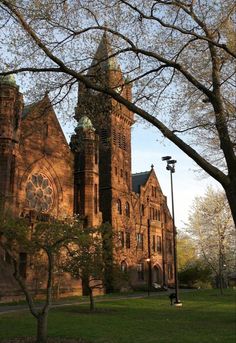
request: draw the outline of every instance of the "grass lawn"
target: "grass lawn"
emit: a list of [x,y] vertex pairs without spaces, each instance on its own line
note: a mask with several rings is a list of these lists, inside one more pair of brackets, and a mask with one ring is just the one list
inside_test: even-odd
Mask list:
[[[101,302],[97,304],[98,312],[91,314],[85,311],[88,305],[73,305],[50,310],[48,333],[50,337],[54,337],[83,338],[89,342],[96,343],[210,343],[218,342],[221,343],[234,343],[236,340],[236,323],[235,300],[236,291],[231,290],[227,290],[222,297],[217,290],[202,290],[179,294],[184,306],[181,308],[170,307],[167,295],[138,299],[121,300]],[[33,336],[35,332],[35,321],[29,314],[25,312],[4,315],[0,315],[0,339],[27,336]]]

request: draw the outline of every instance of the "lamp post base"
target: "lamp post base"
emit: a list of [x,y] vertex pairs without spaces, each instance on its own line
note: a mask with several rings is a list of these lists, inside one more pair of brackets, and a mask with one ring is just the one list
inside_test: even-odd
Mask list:
[[182,307],[183,306],[182,302],[175,302],[173,305],[176,307]]

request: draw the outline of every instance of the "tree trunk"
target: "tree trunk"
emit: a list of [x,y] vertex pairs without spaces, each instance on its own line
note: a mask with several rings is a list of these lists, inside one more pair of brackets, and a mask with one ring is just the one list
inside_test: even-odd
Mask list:
[[37,318],[37,338],[36,343],[46,343],[47,341],[47,320],[48,314],[46,313],[42,313],[44,314],[39,314],[39,316]]
[[93,293],[93,289],[91,288],[89,288],[89,292],[90,304],[90,310],[92,313],[95,309],[94,300]]
[[235,226],[236,228],[236,177],[235,180],[230,183],[229,185],[224,187],[228,201],[231,211]]

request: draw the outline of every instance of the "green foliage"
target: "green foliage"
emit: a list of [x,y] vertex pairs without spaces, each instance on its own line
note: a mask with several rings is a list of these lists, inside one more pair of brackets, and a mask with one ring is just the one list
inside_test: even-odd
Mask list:
[[73,277],[78,278],[83,278],[87,279],[92,282],[89,283],[91,287],[98,287],[97,283],[91,284],[95,281],[100,281],[99,286],[101,288],[101,282],[103,279],[104,272],[103,251],[103,243],[100,229],[92,228],[81,228],[80,233],[73,245],[68,249],[69,254],[67,260],[64,265],[64,269],[69,272],[70,272]]
[[188,265],[182,270],[178,273],[180,284],[184,285],[188,287],[201,287],[199,286],[204,287],[210,284],[211,280],[211,270],[209,267],[205,266],[203,262],[198,260],[199,261],[194,261],[193,263]]

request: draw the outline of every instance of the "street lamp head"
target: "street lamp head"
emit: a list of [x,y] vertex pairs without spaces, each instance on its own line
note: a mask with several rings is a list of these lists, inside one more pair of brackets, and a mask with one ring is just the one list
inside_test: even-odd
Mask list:
[[164,156],[163,158],[162,156],[162,161],[166,161],[171,160],[171,156]]
[[177,160],[169,160],[168,159],[167,164],[172,164],[173,166],[176,162],[177,164]]

